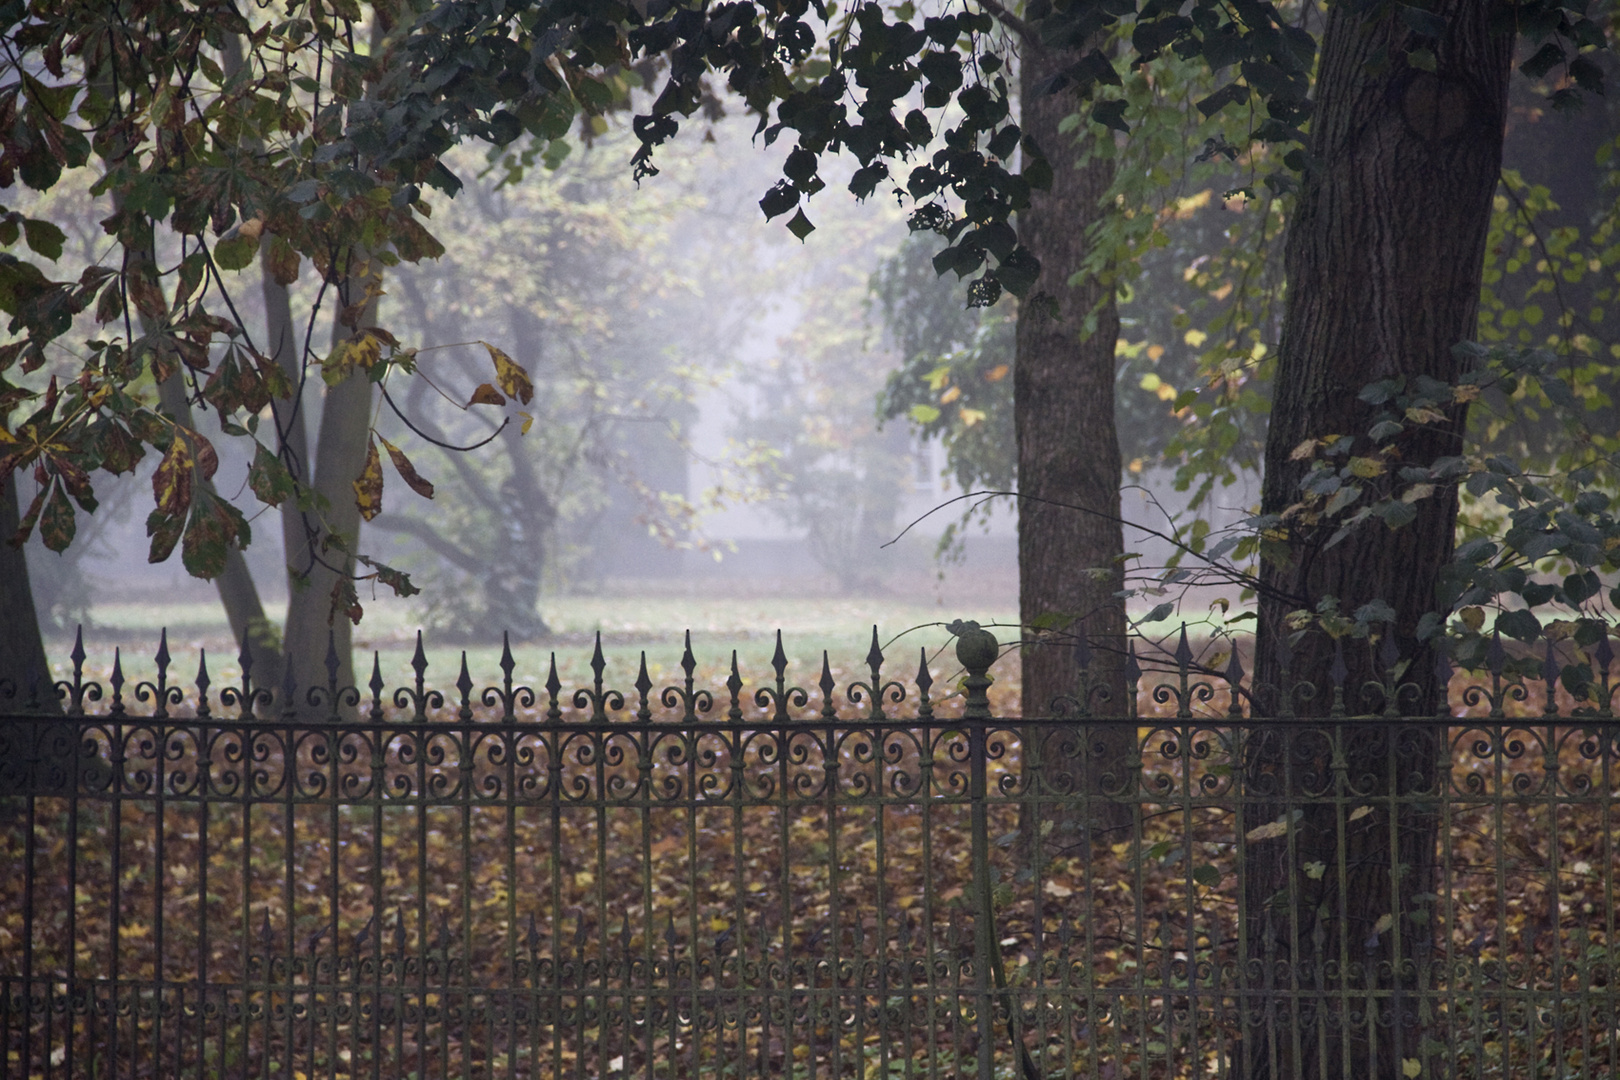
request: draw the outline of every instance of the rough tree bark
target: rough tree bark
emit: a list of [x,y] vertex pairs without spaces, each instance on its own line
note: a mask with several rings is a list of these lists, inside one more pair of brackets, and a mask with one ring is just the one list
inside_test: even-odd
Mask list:
[[18,473],[0,477],[0,560],[0,684],[0,710],[17,709],[33,696],[40,706],[51,712],[60,711],[56,697],[50,690],[51,676],[45,652],[23,549],[8,542],[16,533],[21,523],[17,487]]
[[[1261,509],[1278,514],[1299,499],[1298,483],[1309,465],[1290,456],[1304,439],[1330,434],[1365,436],[1371,411],[1356,396],[1365,385],[1386,378],[1424,375],[1452,383],[1462,372],[1452,347],[1474,334],[1485,242],[1500,165],[1512,37],[1492,31],[1490,5],[1454,0],[1433,7],[1450,28],[1434,48],[1436,72],[1406,65],[1406,48],[1419,44],[1395,7],[1331,6],[1323,41],[1311,134],[1315,164],[1306,174],[1285,250],[1288,293],[1265,462]],[[1246,845],[1242,943],[1251,988],[1290,978],[1308,986],[1333,961],[1348,979],[1353,964],[1389,989],[1409,984],[1407,971],[1379,972],[1401,936],[1404,957],[1422,959],[1433,925],[1400,915],[1417,909],[1435,870],[1435,820],[1408,815],[1392,843],[1388,822],[1370,815],[1346,829],[1345,851],[1338,850],[1338,806],[1305,800],[1299,778],[1314,768],[1334,776],[1322,746],[1276,730],[1251,741],[1247,765],[1250,792],[1275,784],[1275,802],[1248,807],[1248,825],[1299,809],[1293,842]],[[1324,551],[1332,526],[1316,530],[1295,524],[1264,566],[1255,677],[1263,710],[1278,708],[1284,682],[1327,685],[1334,643],[1312,632],[1296,643],[1287,672],[1277,646],[1290,611],[1332,596],[1346,613],[1379,598],[1397,613],[1391,632],[1419,694],[1401,702],[1405,715],[1434,715],[1442,700],[1431,657],[1415,638],[1419,618],[1436,607],[1437,576],[1452,552],[1457,493],[1443,489],[1417,504],[1417,520],[1394,532],[1374,521]],[[1313,1076],[1398,1077],[1402,1059],[1419,1058],[1421,1029],[1410,1005],[1349,1029],[1316,1023],[1315,1015],[1343,1010],[1331,981],[1317,1009],[1306,992],[1296,1013],[1279,997],[1249,999],[1273,1027],[1271,1039],[1250,1030],[1237,1065],[1245,1079]],[[1389,739],[1399,739],[1404,788],[1434,782],[1444,730],[1418,724],[1346,731],[1345,775],[1387,794]],[[1421,464],[1458,451],[1466,411],[1458,404],[1438,430],[1409,431],[1399,445],[1403,463]],[[1351,641],[1344,654],[1347,693],[1380,673],[1367,643]],[[1325,716],[1333,695],[1293,703],[1303,715]],[[1327,868],[1314,879],[1301,868],[1315,861]],[[1393,906],[1396,926],[1376,930]],[[1351,699],[1352,712],[1376,704]]]
[[[1071,94],[1034,92],[1038,83],[1077,60],[1078,54],[1045,48],[1026,34],[1020,63],[1021,129],[1047,153],[1055,175],[1050,190],[1033,192],[1030,207],[1017,215],[1018,238],[1043,264],[1039,293],[1020,307],[1015,340],[1014,389],[1019,501],[1018,538],[1021,619],[1026,640],[1022,652],[1022,711],[1025,716],[1052,716],[1054,699],[1077,692],[1079,674],[1073,640],[1082,629],[1093,649],[1092,685],[1106,688],[1112,700],[1090,702],[1103,714],[1123,709],[1123,658],[1126,623],[1122,590],[1120,503],[1121,455],[1115,425],[1115,352],[1120,327],[1113,286],[1088,276],[1070,285],[1086,254],[1087,229],[1105,213],[1100,201],[1114,179],[1112,160],[1091,158],[1083,163],[1085,124],[1079,142],[1059,126],[1076,108]],[[1077,769],[1073,754],[1081,745],[1049,739],[1041,754],[1044,781],[1053,793],[1079,787],[1093,794],[1126,776],[1115,763],[1134,749],[1133,733],[1097,731],[1084,740],[1085,766]],[[1089,823],[1115,827],[1127,820],[1123,804],[1094,803]]]

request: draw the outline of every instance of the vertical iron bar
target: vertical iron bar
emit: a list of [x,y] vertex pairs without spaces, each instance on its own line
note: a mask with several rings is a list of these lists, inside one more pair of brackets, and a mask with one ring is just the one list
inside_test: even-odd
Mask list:
[[[31,747],[22,765],[28,792],[26,797],[24,851],[24,874],[21,1054],[19,1059],[25,1076],[33,1072],[32,1050],[34,1015],[34,995],[33,974],[35,945],[34,932],[36,829],[36,795],[45,771],[43,744],[46,737],[46,720],[35,720],[29,727]],[[51,1069],[50,1058],[51,1050],[48,1040],[44,1048],[45,1066],[47,1077]],[[47,993],[46,1030],[48,1034],[49,1003]]]
[[[71,760],[69,774],[67,836],[66,852],[69,860],[66,900],[66,932],[67,950],[66,965],[68,1008],[67,1039],[64,1058],[64,1069],[68,1076],[75,1076],[75,1053],[77,1042],[76,1002],[79,994],[77,983],[79,824],[81,777],[85,732],[76,709],[74,716],[65,722],[73,725],[74,736],[71,747]],[[92,1023],[93,1005],[85,1010],[87,1029]],[[93,1040],[90,1052],[94,1055]]]

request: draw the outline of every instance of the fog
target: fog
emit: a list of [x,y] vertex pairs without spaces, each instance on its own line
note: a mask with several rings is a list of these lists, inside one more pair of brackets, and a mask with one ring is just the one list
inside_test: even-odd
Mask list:
[[[943,446],[918,438],[904,417],[879,425],[876,400],[901,360],[871,296],[871,275],[901,252],[908,234],[901,206],[884,195],[856,204],[835,176],[808,208],[817,228],[802,242],[760,213],[757,200],[778,176],[781,153],[751,141],[752,122],[736,116],[685,137],[659,159],[664,174],[635,185],[630,179],[631,141],[615,131],[577,148],[554,171],[538,166],[505,187],[476,151],[459,151],[455,166],[470,185],[455,201],[434,197],[432,226],[449,249],[439,261],[387,270],[377,322],[420,351],[426,385],[390,385],[416,433],[379,408],[378,431],[401,447],[439,491],[430,505],[390,475],[381,519],[363,529],[361,548],[410,572],[423,594],[403,601],[366,586],[360,640],[401,640],[420,626],[451,640],[499,638],[476,594],[499,587],[434,552],[455,549],[474,561],[502,548],[502,521],[516,506],[508,453],[528,454],[547,513],[542,540],[516,556],[543,564],[538,614],[558,633],[606,619],[648,597],[744,597],[792,606],[844,599],[1011,617],[1017,610],[1016,510],[1010,497],[970,497],[949,478]],[[214,586],[188,576],[178,558],[148,564],[145,530],[153,455],[134,477],[96,479],[103,506],[65,556],[29,542],[29,563],[42,615],[56,637],[83,623],[105,639],[160,624],[209,640],[226,633]],[[537,386],[529,435],[452,460],[417,437],[424,428],[464,444],[494,427],[457,403],[491,376],[483,339],[527,367]],[[273,619],[289,600],[277,514],[257,504],[245,484],[248,455],[208,414],[198,421],[222,454],[217,487],[249,516],[255,532],[246,557]],[[1187,515],[1186,496],[1174,489],[1169,469],[1140,461],[1122,500],[1126,520],[1168,536]],[[1248,514],[1256,489],[1248,483],[1217,491],[1205,511],[1224,527]],[[242,273],[231,298],[255,334],[264,326],[256,267]],[[55,210],[86,244],[96,243],[96,206],[67,198]],[[1127,545],[1146,567],[1162,563],[1173,549],[1163,536],[1126,527]],[[301,319],[317,285],[308,265],[291,291]],[[318,378],[302,399],[313,432],[320,421]],[[1141,368],[1121,354],[1121,394],[1133,391]],[[952,278],[939,284],[959,306],[966,289]],[[491,495],[480,508],[468,500],[484,480]],[[324,322],[311,344],[322,353]]]

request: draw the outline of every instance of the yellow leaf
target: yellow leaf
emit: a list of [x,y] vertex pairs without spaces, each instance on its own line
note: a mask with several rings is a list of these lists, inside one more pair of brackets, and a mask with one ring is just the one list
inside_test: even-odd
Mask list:
[[1323,861],[1312,861],[1304,864],[1302,868],[1306,876],[1312,880],[1321,880],[1325,873],[1326,865]]
[[1422,1070],[1421,1061],[1418,1059],[1409,1059],[1402,1059],[1402,1070],[1403,1076],[1409,1080],[1414,1080],[1421,1075]]
[[1435,409],[1423,407],[1411,407],[1405,410],[1405,416],[1409,421],[1419,424],[1444,421],[1446,418],[1445,414]]
[[523,418],[520,428],[520,434],[525,435],[529,432],[534,422],[534,416],[527,412],[519,411],[519,415]]
[[1393,917],[1391,913],[1386,913],[1377,920],[1372,931],[1376,934],[1381,934],[1390,930],[1393,925]]
[[1007,364],[1003,363],[996,366],[985,374],[986,381],[993,382],[999,381],[1009,373],[1011,367]]
[[1290,461],[1296,461],[1306,460],[1313,456],[1317,446],[1317,440],[1307,439],[1296,446],[1290,453]]
[[1348,821],[1355,821],[1372,813],[1372,807],[1369,805],[1363,805],[1352,811],[1348,817]]
[[1383,474],[1385,470],[1385,465],[1376,459],[1364,457],[1351,457],[1349,464],[1351,471],[1356,477],[1369,478]]
[[939,399],[940,404],[949,404],[957,400],[961,397],[961,388],[958,386],[952,386],[945,391]]
[[1054,898],[1063,899],[1073,895],[1074,890],[1067,886],[1061,884],[1054,880],[1048,879],[1043,886],[1043,891]]
[[1477,606],[1471,606],[1460,609],[1459,617],[1467,629],[1472,632],[1478,632],[1483,625],[1485,614],[1482,608]]
[[982,410],[980,410],[964,407],[959,410],[959,417],[965,427],[971,427],[984,420],[987,414]]
[[1479,398],[1481,391],[1480,386],[1473,384],[1463,384],[1453,388],[1453,400],[1457,402],[1470,402]]
[[380,513],[383,484],[383,479],[378,451],[374,440],[368,438],[368,450],[365,464],[360,477],[353,482],[357,506],[363,518],[368,521],[373,519]]
[[1246,839],[1251,842],[1267,840],[1284,836],[1287,831],[1288,824],[1286,818],[1251,829],[1246,835]]
[[1154,344],[1148,347],[1146,351],[1150,360],[1156,362],[1164,355],[1165,351],[1164,345]]
[[1435,490],[1435,486],[1431,484],[1421,483],[1415,484],[1402,495],[1402,501],[1409,504],[1431,496]]
[[154,474],[152,481],[155,501],[158,509],[168,516],[178,516],[185,513],[191,504],[193,476],[193,461],[189,444],[177,431],[169,449]]
[[500,349],[486,342],[481,342],[489,352],[496,371],[496,381],[499,387],[506,395],[518,399],[521,404],[529,404],[533,397],[533,385],[527,372]]

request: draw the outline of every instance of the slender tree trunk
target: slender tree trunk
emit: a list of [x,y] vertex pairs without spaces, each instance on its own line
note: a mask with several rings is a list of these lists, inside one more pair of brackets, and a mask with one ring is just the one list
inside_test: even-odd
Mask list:
[[[1084,702],[1103,715],[1123,711],[1126,614],[1122,598],[1120,499],[1121,456],[1115,426],[1115,355],[1119,324],[1113,285],[1090,276],[1071,286],[1086,253],[1086,230],[1106,213],[1100,201],[1114,179],[1111,159],[1076,160],[1085,152],[1085,124],[1079,142],[1059,128],[1076,106],[1070,94],[1035,94],[1032,87],[1077,59],[1075,54],[1048,50],[1026,38],[1020,71],[1021,129],[1047,153],[1055,176],[1050,190],[1033,193],[1030,207],[1017,215],[1019,239],[1042,261],[1039,295],[1021,305],[1016,330],[1014,383],[1019,505],[1020,616],[1026,640],[1022,653],[1022,709],[1025,716],[1051,716],[1057,699],[1078,692],[1081,673],[1075,659],[1075,637],[1083,632],[1093,650],[1092,685],[1107,689],[1110,699]],[[1126,781],[1120,765],[1135,746],[1132,732],[1096,730],[1083,739],[1053,738],[1037,748],[1046,794],[1058,796],[1079,788],[1093,794]],[[1099,799],[1084,816],[1048,810],[1063,824],[1118,826],[1129,818],[1128,807]],[[1073,837],[1048,843],[1048,849],[1074,845]]]
[[18,473],[0,478],[0,565],[0,685],[0,711],[17,711],[32,699],[42,709],[53,713],[59,710],[41,634],[24,550],[9,543],[21,524],[17,486]]
[[[234,642],[251,642],[255,680],[269,680],[279,677],[282,660],[273,626],[268,619],[254,579],[241,549],[233,545],[227,548],[225,566],[215,581]],[[160,406],[178,424],[189,429],[195,428],[182,369],[158,386]],[[212,482],[201,479],[200,474],[196,481],[197,489],[209,495],[217,495]]]
[[[328,686],[327,656],[335,649],[338,687],[353,685],[352,623],[335,600],[335,591],[354,571],[353,553],[359,549],[361,520],[353,486],[364,468],[371,422],[372,385],[366,371],[352,370],[346,378],[325,390],[310,487],[324,508],[321,514],[300,513],[296,537],[286,553],[291,580],[283,651],[301,708],[309,688]],[[362,300],[367,283],[378,284],[381,276],[373,264],[370,277],[345,277],[336,293],[332,347],[351,337],[356,329],[341,323],[343,309]],[[356,323],[356,328],[371,324],[375,309],[374,298]],[[342,547],[331,544],[334,533]]]
[[[1512,36],[1492,32],[1490,5],[1454,0],[1433,9],[1450,23],[1433,73],[1406,66],[1409,28],[1396,9],[1333,5],[1325,31],[1311,135],[1316,164],[1307,174],[1285,249],[1288,293],[1266,457],[1261,509],[1277,514],[1296,501],[1307,464],[1290,456],[1303,440],[1328,434],[1355,435],[1366,454],[1370,412],[1357,393],[1374,380],[1422,375],[1452,383],[1462,372],[1452,347],[1474,333],[1488,223],[1500,165]],[[1393,824],[1379,813],[1345,824],[1344,803],[1310,796],[1312,786],[1345,795],[1345,784],[1371,785],[1369,802],[1433,785],[1445,747],[1444,728],[1417,724],[1399,729],[1326,725],[1317,729],[1341,740],[1336,761],[1329,740],[1288,728],[1254,736],[1248,748],[1246,828],[1298,811],[1291,843],[1272,840],[1245,845],[1242,936],[1251,1020],[1267,1025],[1239,1053],[1244,1077],[1399,1077],[1403,1061],[1422,1058],[1417,1010],[1398,996],[1419,974],[1433,941],[1433,920],[1416,917],[1435,871],[1436,821],[1412,810]],[[1255,679],[1263,712],[1291,705],[1306,716],[1325,716],[1333,700],[1327,684],[1335,643],[1312,632],[1296,643],[1287,669],[1278,646],[1289,611],[1334,596],[1347,614],[1378,598],[1397,613],[1389,628],[1417,695],[1400,701],[1406,716],[1433,716],[1444,702],[1431,657],[1415,638],[1418,620],[1436,607],[1437,575],[1452,553],[1457,493],[1444,488],[1416,503],[1418,519],[1398,531],[1372,521],[1329,550],[1324,544],[1334,525],[1315,529],[1295,523],[1264,567]],[[1441,429],[1398,436],[1402,464],[1423,464],[1459,450],[1465,407],[1457,405]],[[1357,700],[1363,683],[1384,673],[1368,643],[1351,639],[1345,649],[1347,705],[1354,713],[1383,703]],[[1363,1021],[1329,1024],[1344,1012],[1339,987],[1395,991]],[[1293,698],[1284,688],[1304,679],[1318,685],[1314,699]],[[1293,1010],[1281,992],[1291,979],[1300,995]]]

